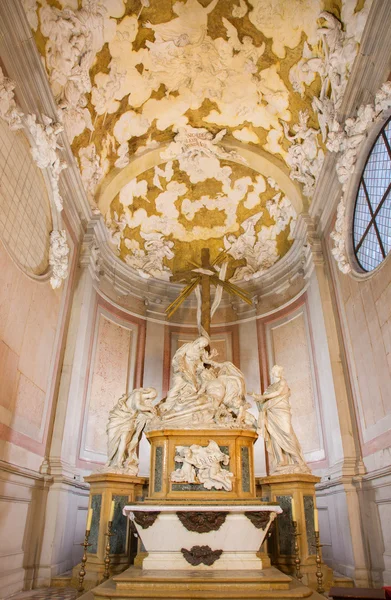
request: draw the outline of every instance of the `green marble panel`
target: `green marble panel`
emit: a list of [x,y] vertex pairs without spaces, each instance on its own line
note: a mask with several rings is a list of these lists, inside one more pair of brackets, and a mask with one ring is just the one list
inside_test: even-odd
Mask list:
[[242,492],[250,492],[250,477],[249,454],[249,448],[246,446],[241,446],[241,465],[242,487]]
[[90,545],[87,551],[92,554],[96,554],[97,550],[99,531],[101,510],[102,500],[102,494],[93,494],[91,500],[91,506],[93,510],[93,514],[92,519],[89,540]]
[[314,520],[314,500],[313,496],[304,496],[304,506],[305,522],[307,538],[307,543],[308,555],[316,555],[316,550]]
[[154,481],[154,492],[162,492],[162,484],[163,462],[163,446],[157,446],[155,450],[155,458]]
[[128,502],[128,495],[113,495],[111,500],[114,500],[115,504],[112,526],[112,530],[113,536],[110,540],[110,553],[118,555],[126,553],[127,545],[127,518],[122,513],[123,508]]
[[281,555],[290,556],[294,554],[294,532],[292,524],[292,496],[285,495],[283,496],[277,496],[276,501],[281,507],[284,513],[277,515],[278,535],[279,554]]

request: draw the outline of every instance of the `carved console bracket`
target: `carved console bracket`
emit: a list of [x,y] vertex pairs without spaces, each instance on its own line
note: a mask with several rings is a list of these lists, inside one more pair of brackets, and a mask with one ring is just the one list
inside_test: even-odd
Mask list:
[[153,525],[161,511],[138,511],[134,513],[134,521],[144,529],[146,529]]
[[202,563],[208,566],[213,565],[220,557],[224,550],[212,550],[209,546],[205,545],[203,546],[194,546],[189,550],[182,548],[181,551],[186,561],[193,566],[197,566]]
[[216,512],[212,511],[208,512],[196,512],[178,511],[176,514],[184,527],[189,531],[200,533],[207,533],[211,531],[217,531],[226,520],[227,512]]

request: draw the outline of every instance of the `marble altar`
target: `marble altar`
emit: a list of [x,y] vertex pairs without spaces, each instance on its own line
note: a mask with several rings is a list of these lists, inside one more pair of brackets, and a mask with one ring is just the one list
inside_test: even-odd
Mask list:
[[152,505],[132,504],[125,507],[122,512],[134,522],[138,534],[142,540],[148,555],[143,562],[143,569],[219,570],[226,569],[247,570],[262,569],[262,562],[257,553],[274,519],[283,510],[276,504],[267,505],[255,502],[251,504],[177,504],[157,503]]

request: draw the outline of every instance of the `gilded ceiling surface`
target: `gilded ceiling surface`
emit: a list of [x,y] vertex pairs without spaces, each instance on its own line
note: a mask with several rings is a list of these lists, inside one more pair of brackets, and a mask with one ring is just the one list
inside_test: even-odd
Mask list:
[[[38,48],[43,55],[49,80],[91,204],[102,210],[114,245],[122,259],[142,275],[166,279],[189,260],[196,260],[202,246],[209,246],[213,255],[224,247],[237,266],[232,276],[235,281],[257,276],[283,256],[290,247],[297,213],[286,191],[273,178],[250,167],[240,150],[242,146],[277,157],[301,187],[307,203],[311,200],[365,24],[372,0],[101,0],[23,0]],[[124,181],[106,202],[99,201],[104,187],[135,160],[157,150],[161,154],[151,165],[146,157],[144,171]]]

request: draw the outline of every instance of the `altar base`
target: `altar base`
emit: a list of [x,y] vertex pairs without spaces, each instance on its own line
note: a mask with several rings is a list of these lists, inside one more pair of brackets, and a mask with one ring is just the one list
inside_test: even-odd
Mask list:
[[[302,534],[298,538],[299,549],[303,582],[313,589],[317,589],[316,568],[316,556],[314,528],[314,510],[316,506],[315,485],[321,478],[308,474],[282,474],[280,475],[273,475],[257,480],[262,487],[262,497],[279,504],[283,510],[283,514],[279,515],[275,522],[275,531],[270,542],[272,564],[288,574],[295,574],[294,561],[295,557],[294,550],[294,540],[292,522],[292,499],[294,500],[298,533]],[[321,566],[323,577],[323,586],[327,590],[332,583],[333,571],[322,561]]]
[[133,522],[148,554],[142,565],[143,570],[186,570],[207,571],[231,569],[236,571],[262,569],[262,561],[257,553],[266,536],[269,529],[277,514],[281,513],[281,507],[258,503],[244,505],[204,504],[148,504],[144,503],[126,506],[124,512]]
[[[124,474],[108,473],[94,473],[84,478],[90,485],[89,507],[93,507],[93,515],[89,540],[90,545],[87,551],[86,575],[84,581],[84,590],[90,590],[102,581],[105,566],[104,562],[107,540],[106,536],[112,501],[115,500],[115,508],[112,526],[112,536],[110,542],[110,576],[121,572],[128,567],[132,558],[129,546],[131,537],[127,518],[122,515],[123,507],[130,502],[140,501],[143,497],[143,488],[148,481],[144,478]],[[71,586],[78,588],[80,563],[73,568]]]
[[178,571],[168,570],[164,571],[144,570],[131,567],[121,574],[116,576],[93,590],[94,600],[119,600],[147,598],[151,600],[162,599],[170,600],[177,599],[205,599],[216,600],[222,598],[238,599],[242,600],[251,599],[301,599],[320,600],[324,598],[309,588],[274,568],[259,570],[237,571],[233,570],[227,571],[219,570],[206,572],[202,571]]

